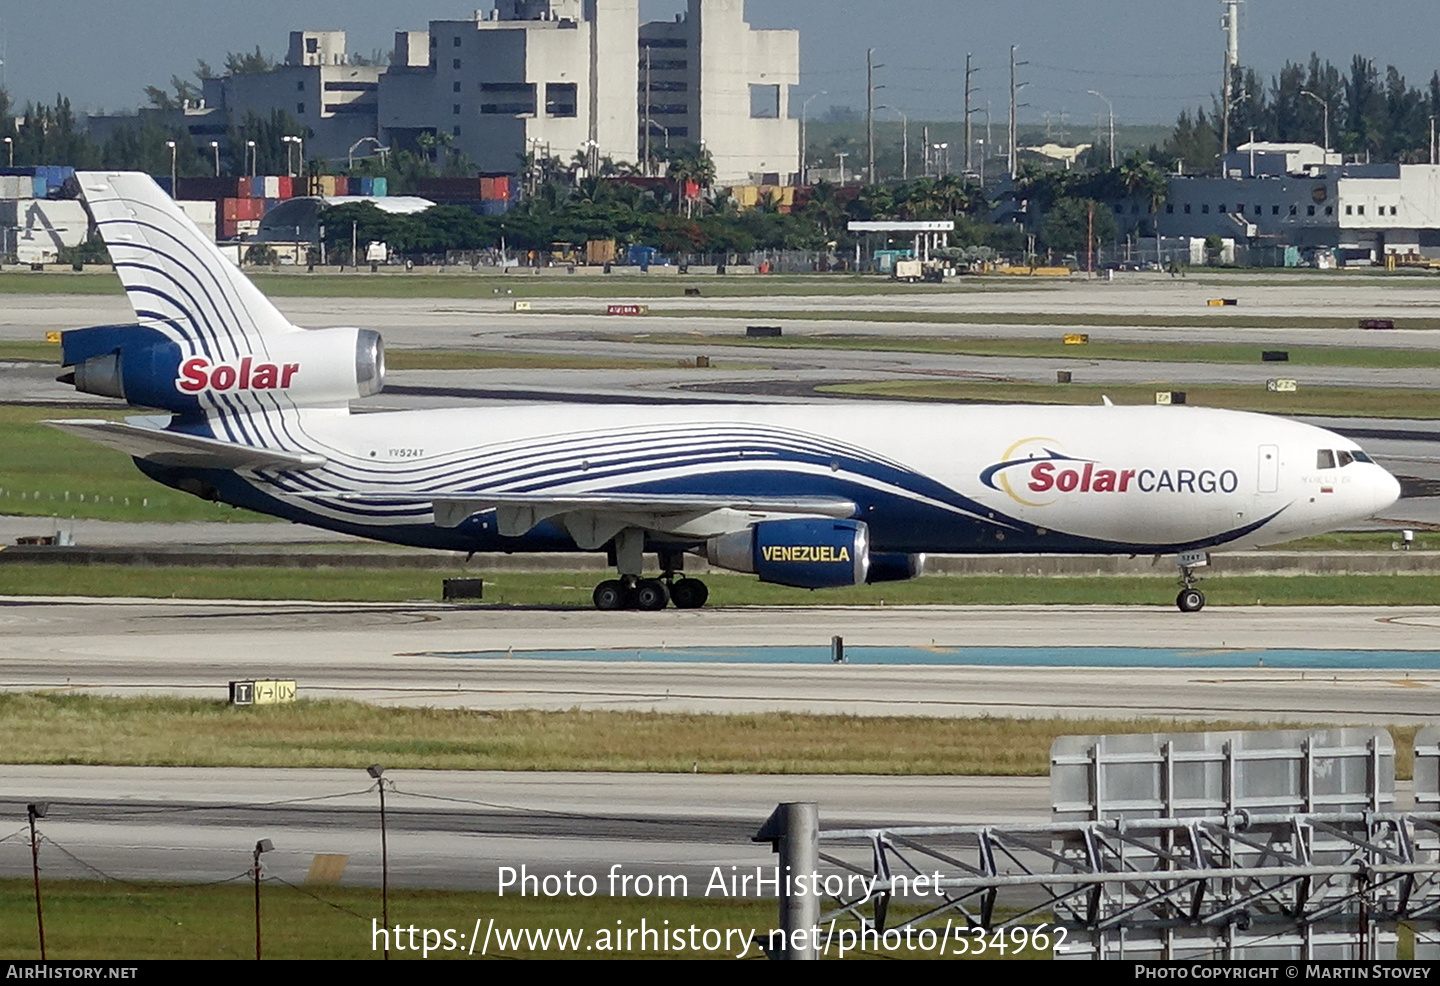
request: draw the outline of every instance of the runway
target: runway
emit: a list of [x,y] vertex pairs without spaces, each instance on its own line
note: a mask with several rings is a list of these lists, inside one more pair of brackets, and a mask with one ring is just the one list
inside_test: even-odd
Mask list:
[[[591,610],[466,608],[427,604],[204,603],[140,600],[13,599],[0,604],[0,630],[7,642],[0,664],[0,688],[57,689],[106,694],[167,694],[223,698],[230,679],[296,678],[302,696],[350,698],[379,704],[487,709],[638,709],[679,712],[789,711],[862,715],[1178,718],[1264,722],[1421,723],[1438,717],[1440,607],[1235,607],[1187,615],[1166,607],[804,607],[600,614]],[[970,648],[1167,648],[1195,653],[1182,667],[1034,666],[961,664],[718,663],[710,661],[527,659],[526,651],[584,648],[652,650],[755,646],[825,647],[839,634],[849,647]],[[1267,651],[1285,650],[1352,651],[1343,668],[1284,668],[1264,661]],[[482,661],[449,657],[483,650],[514,655]],[[1388,667],[1379,652],[1407,652],[1406,667]]]
[[[387,822],[392,886],[496,891],[500,867],[526,868],[537,875],[575,871],[605,879],[617,863],[625,875],[685,875],[695,897],[714,868],[772,866],[771,846],[749,841],[780,801],[817,801],[826,827],[878,824],[1045,821],[1049,812],[1048,778],[743,776],[387,771]],[[315,854],[347,855],[342,884],[378,887],[382,876],[377,792],[365,771],[0,766],[0,877],[27,878],[31,869],[25,803],[45,799],[49,810],[38,826],[50,845],[41,846],[45,879],[225,881],[245,872],[256,840],[269,837],[276,849],[265,857],[266,871],[292,883],[303,883]]]

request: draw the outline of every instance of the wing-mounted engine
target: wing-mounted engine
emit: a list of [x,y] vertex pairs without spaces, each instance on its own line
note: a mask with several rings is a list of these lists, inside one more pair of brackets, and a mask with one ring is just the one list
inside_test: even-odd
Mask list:
[[138,325],[91,327],[62,333],[62,364],[74,370],[58,379],[85,393],[123,399],[134,405],[185,413],[217,406],[222,399],[243,406],[275,407],[275,400],[291,406],[342,406],[350,401],[377,393],[383,388],[384,352],[382,337],[372,330],[352,328],[302,330],[267,336],[258,347],[224,356],[195,350],[194,344],[178,342],[159,329]]
[[746,529],[709,539],[706,546],[707,561],[718,567],[755,574],[764,582],[810,589],[858,585],[866,582],[870,566],[868,526],[859,520],[795,519],[763,522]]

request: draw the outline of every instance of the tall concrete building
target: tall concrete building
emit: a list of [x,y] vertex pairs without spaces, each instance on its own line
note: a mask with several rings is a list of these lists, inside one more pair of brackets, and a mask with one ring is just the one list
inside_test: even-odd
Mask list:
[[475,161],[482,171],[517,173],[528,153],[553,154],[568,163],[576,152],[634,162],[638,156],[634,98],[637,88],[638,0],[501,0],[493,11],[460,21],[431,21],[428,32],[398,32],[393,63],[380,85],[378,123],[384,137],[398,146],[413,145],[423,133],[433,133]]
[[269,72],[230,75],[204,81],[203,94],[206,108],[223,112],[233,126],[240,123],[249,111],[267,119],[274,108],[284,110],[313,132],[305,149],[308,156],[343,159],[351,145],[362,138],[375,135],[377,98],[384,66],[350,65],[344,31],[291,31],[286,62]]
[[672,22],[649,22],[640,29],[640,91],[639,112],[642,141],[702,144],[714,158],[718,183],[792,183],[799,171],[798,122],[790,117],[790,89],[799,83],[799,32],[794,30],[752,30],[744,19],[744,0],[689,0],[687,11]]
[[712,154],[719,183],[793,183],[799,170],[798,122],[790,118],[790,89],[799,83],[799,32],[794,30],[752,30],[744,18],[744,0],[693,0],[674,21],[639,24],[639,0],[497,0],[493,9],[477,10],[470,19],[430,21],[428,30],[397,32],[390,66],[358,65],[347,55],[345,31],[292,31],[285,63],[270,72],[232,75],[204,82],[204,108],[185,111],[205,120],[185,120],[203,151],[250,111],[267,118],[273,109],[283,109],[313,133],[304,146],[308,155],[343,161],[351,145],[369,136],[386,145],[417,150],[436,141],[466,155],[483,172],[519,174],[529,154],[553,156],[568,164],[578,155],[593,164],[604,158],[640,164],[647,148],[655,158],[665,146],[699,146]]

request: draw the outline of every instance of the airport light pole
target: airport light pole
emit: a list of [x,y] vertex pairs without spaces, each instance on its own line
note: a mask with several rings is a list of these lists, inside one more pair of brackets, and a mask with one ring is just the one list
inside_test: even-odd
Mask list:
[[212,151],[214,162],[214,176],[218,178],[220,176],[219,145],[219,141],[212,141],[210,144]]
[[385,960],[389,960],[390,956],[388,932],[389,925],[388,916],[388,850],[384,793],[385,785],[383,778],[384,768],[378,764],[373,764],[366,768],[369,776],[376,780],[379,794],[382,846],[382,925],[387,928],[386,943],[384,954]]
[[170,193],[173,199],[177,199],[176,180],[177,143],[172,140],[165,143],[170,151],[171,161],[171,184]]
[[1113,170],[1116,166],[1115,135],[1115,120],[1113,104],[1109,99],[1097,91],[1088,89],[1087,94],[1093,95],[1105,102],[1109,111],[1109,167]]
[[294,171],[292,149],[293,145],[299,139],[291,135],[282,135],[282,142],[286,144],[287,162],[287,176],[294,176]]
[[255,927],[255,957],[258,962],[261,958],[261,919],[260,896],[261,868],[260,857],[262,853],[272,851],[274,847],[272,841],[268,839],[263,839],[256,842],[253,855],[254,903]]
[[256,144],[255,140],[248,140],[246,143],[249,160],[249,173],[250,177],[254,177],[256,169],[256,159],[257,155]]
[[808,185],[807,143],[806,132],[808,105],[813,99],[827,94],[827,90],[821,90],[802,101],[802,112],[800,134],[800,157],[801,185]]
[[1328,101],[1311,91],[1303,89],[1299,93],[1315,100],[1322,106],[1323,116],[1324,149],[1328,155],[1330,147],[1329,126],[1329,106]]
[[37,818],[44,818],[49,804],[43,802],[27,804],[27,813],[31,838],[32,864],[40,954],[42,962],[47,959],[44,931],[38,861],[38,840],[35,823]]
[[6,144],[8,153],[10,167],[14,167],[14,142],[12,137],[6,136],[4,139],[4,143]]

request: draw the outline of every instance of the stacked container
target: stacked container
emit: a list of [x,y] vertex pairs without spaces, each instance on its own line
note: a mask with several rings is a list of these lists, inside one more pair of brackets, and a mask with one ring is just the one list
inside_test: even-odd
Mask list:
[[259,222],[265,212],[265,203],[263,199],[247,198],[227,198],[222,201],[221,210],[220,234],[222,239],[233,239],[240,234],[258,231]]

